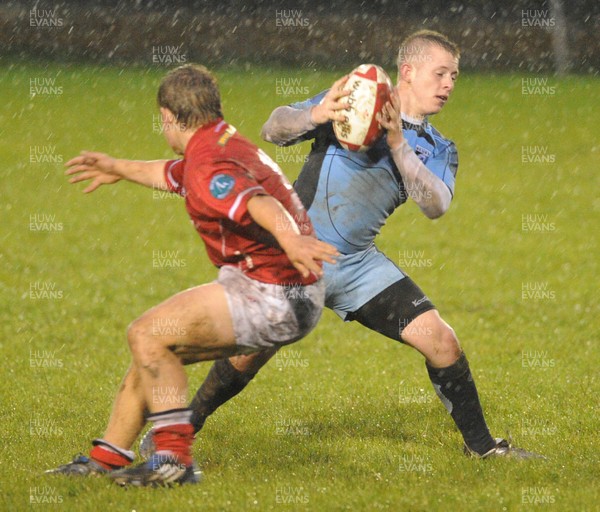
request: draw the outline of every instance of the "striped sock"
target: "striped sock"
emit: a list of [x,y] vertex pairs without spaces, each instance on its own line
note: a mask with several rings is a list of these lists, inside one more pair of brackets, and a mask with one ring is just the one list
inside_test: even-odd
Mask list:
[[132,463],[134,459],[135,455],[132,451],[122,449],[102,439],[94,439],[92,442],[93,448],[90,453],[90,458],[107,470],[112,470],[119,469]]
[[153,440],[156,448],[157,455],[170,455],[175,456],[180,463],[190,466],[193,462],[191,453],[191,449],[194,439],[194,429],[190,421],[192,411],[189,409],[175,409],[171,410],[149,415],[147,419],[154,423],[152,431]]

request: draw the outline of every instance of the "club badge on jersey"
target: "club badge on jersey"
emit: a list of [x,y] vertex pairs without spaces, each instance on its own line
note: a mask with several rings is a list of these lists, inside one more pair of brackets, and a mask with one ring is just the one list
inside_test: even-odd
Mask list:
[[430,156],[432,155],[432,152],[418,144],[417,144],[414,149],[415,153],[420,160],[425,164]]
[[211,193],[214,198],[219,199],[223,199],[227,197],[234,187],[235,183],[235,179],[231,176],[227,174],[216,174],[211,180],[209,187]]

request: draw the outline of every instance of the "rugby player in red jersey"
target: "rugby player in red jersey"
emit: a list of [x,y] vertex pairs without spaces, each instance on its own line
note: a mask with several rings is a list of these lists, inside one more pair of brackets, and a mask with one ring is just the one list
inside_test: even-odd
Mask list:
[[[67,162],[70,183],[91,180],[84,192],[91,192],[102,186],[124,180],[176,193],[184,197],[188,214],[204,242],[210,259],[220,269],[217,281],[183,291],[146,312],[129,326],[127,333],[132,363],[116,396],[111,417],[103,438],[94,440],[89,457],[81,456],[49,472],[73,475],[107,474],[118,483],[139,486],[198,482],[191,454],[194,430],[190,422],[191,411],[187,407],[187,381],[184,364],[261,351],[294,342],[306,335],[316,324],[322,311],[324,296],[321,260],[334,264],[337,249],[315,238],[312,225],[298,197],[275,163],[263,152],[243,137],[223,119],[217,82],[206,68],[196,65],[186,65],[169,72],[159,87],[158,98],[165,137],[173,150],[184,157],[178,160],[137,161],[116,159],[105,154],[87,151]],[[146,463],[130,468],[134,455],[130,449],[147,420],[153,422],[152,436],[156,452]],[[153,325],[167,318],[178,326],[177,332],[157,332]]]
[[[460,52],[456,44],[438,32],[421,30],[408,35],[400,45],[397,62],[398,84],[378,120],[387,133],[365,153],[348,151],[341,147],[333,132],[332,121],[344,120],[346,103],[340,100],[349,93],[343,89],[347,76],[334,83],[332,88],[304,101],[277,107],[263,126],[262,135],[265,140],[284,147],[312,139],[311,152],[294,186],[308,211],[319,237],[337,247],[341,254],[335,266],[325,265],[326,305],[346,321],[357,321],[368,328],[416,349],[425,359],[427,374],[437,394],[463,437],[465,453],[476,458],[509,457],[521,459],[540,458],[538,454],[513,446],[508,440],[492,437],[485,419],[470,365],[453,330],[442,318],[429,298],[400,268],[378,249],[374,241],[388,217],[410,197],[428,218],[437,218],[448,210],[454,191],[458,160],[456,147],[430,124],[428,117],[440,112],[453,93],[459,70]],[[275,349],[268,349],[263,352],[216,361],[192,401],[192,423],[197,431],[201,430],[207,418],[220,406],[243,390]],[[154,451],[148,435],[140,444],[140,454],[145,457]]]

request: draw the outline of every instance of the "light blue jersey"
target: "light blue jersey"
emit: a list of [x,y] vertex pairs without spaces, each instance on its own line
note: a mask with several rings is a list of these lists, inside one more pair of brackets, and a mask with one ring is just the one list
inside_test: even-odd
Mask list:
[[[346,313],[357,309],[384,289],[406,276],[397,266],[374,247],[374,240],[390,214],[407,200],[408,196],[400,174],[392,158],[385,136],[366,152],[360,153],[343,149],[335,137],[331,122],[308,132],[291,143],[314,139],[311,152],[294,186],[309,214],[318,238],[335,246],[342,254],[336,266],[325,265],[327,292],[326,304],[344,317]],[[453,142],[445,138],[426,121],[419,125],[403,121],[403,133],[406,141],[429,170],[442,180],[453,195],[458,162],[457,152]],[[308,100],[290,105],[295,108],[306,108],[319,103],[327,90]]]

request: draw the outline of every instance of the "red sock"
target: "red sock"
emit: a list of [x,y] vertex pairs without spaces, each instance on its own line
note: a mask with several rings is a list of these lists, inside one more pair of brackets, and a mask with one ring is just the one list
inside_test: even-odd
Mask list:
[[111,451],[97,444],[90,452],[90,458],[107,470],[111,470],[118,469],[131,464],[131,460],[123,455]]
[[174,424],[153,429],[153,440],[156,448],[156,452],[169,452],[176,456],[179,461],[187,466],[192,464],[191,448],[194,440],[194,427],[189,423],[182,423],[180,424]]

